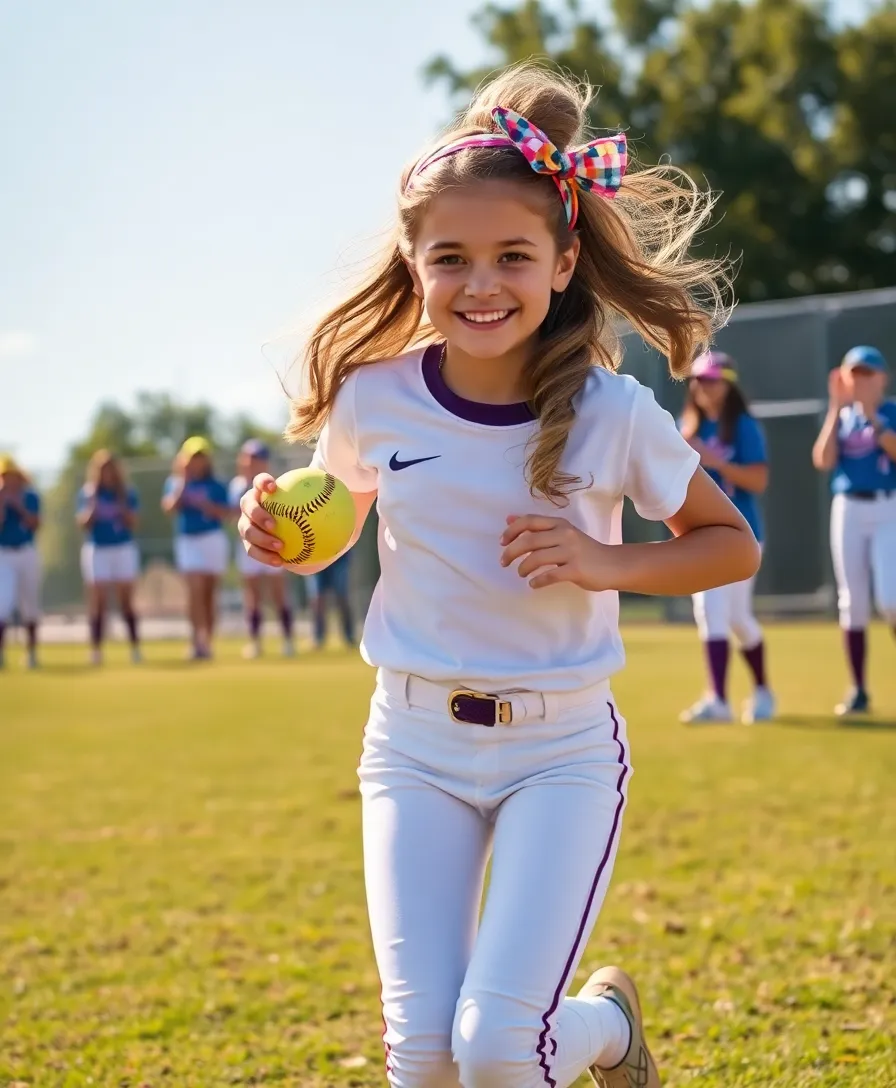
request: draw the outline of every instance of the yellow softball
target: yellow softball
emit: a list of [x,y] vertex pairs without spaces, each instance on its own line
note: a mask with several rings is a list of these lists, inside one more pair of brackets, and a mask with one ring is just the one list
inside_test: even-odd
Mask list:
[[261,503],[277,522],[274,534],[285,543],[281,555],[286,563],[298,566],[324,562],[339,554],[350,541],[355,526],[355,507],[350,493],[343,483],[324,471],[310,467],[288,471],[277,479],[277,491],[266,495]]

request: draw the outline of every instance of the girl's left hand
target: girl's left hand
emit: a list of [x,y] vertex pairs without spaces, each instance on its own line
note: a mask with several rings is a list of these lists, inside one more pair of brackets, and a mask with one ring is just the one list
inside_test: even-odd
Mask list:
[[502,535],[501,542],[504,547],[500,561],[502,566],[508,566],[518,559],[522,559],[518,568],[519,577],[528,578],[531,588],[539,588],[568,581],[587,591],[602,591],[614,588],[614,546],[600,543],[569,523],[566,519],[535,515],[511,516],[507,518],[508,527]]

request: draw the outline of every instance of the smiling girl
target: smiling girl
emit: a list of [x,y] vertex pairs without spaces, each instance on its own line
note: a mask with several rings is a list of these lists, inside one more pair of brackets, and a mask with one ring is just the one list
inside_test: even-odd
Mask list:
[[[553,73],[526,65],[507,72],[482,91],[455,127],[402,175],[397,236],[373,278],[322,320],[309,342],[307,395],[295,404],[289,434],[298,441],[320,434],[313,463],[344,481],[355,497],[358,536],[371,505],[378,502],[380,577],[365,624],[362,655],[379,669],[360,765],[365,873],[374,949],[381,977],[388,1079],[393,1087],[527,1088],[570,1085],[587,1069],[604,1088],[656,1088],[660,1077],[644,1040],[642,1011],[633,980],[616,966],[597,971],[575,998],[566,996],[608,888],[632,771],[625,725],[609,686],[625,658],[618,628],[618,591],[684,595],[753,575],[759,549],[742,515],[699,467],[699,458],[648,389],[615,372],[620,358],[612,321],[621,314],[667,355],[673,373],[682,375],[714,324],[720,289],[720,268],[688,257],[688,243],[709,214],[709,201],[669,167],[626,174],[626,143],[621,134],[581,145],[589,94]],[[275,483],[263,474],[243,500],[240,531],[253,557],[277,567],[280,545],[260,501]],[[627,494],[643,517],[666,522],[674,539],[658,544],[621,544],[621,504]],[[484,873],[491,855],[491,883],[480,922]]]

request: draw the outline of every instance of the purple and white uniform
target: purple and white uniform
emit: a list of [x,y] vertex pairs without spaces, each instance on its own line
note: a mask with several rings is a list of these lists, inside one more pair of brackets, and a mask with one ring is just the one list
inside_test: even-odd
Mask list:
[[[360,765],[366,886],[375,953],[381,978],[390,1085],[485,1083],[484,1061],[522,1088],[570,1085],[588,1065],[593,1048],[580,1000],[565,997],[607,890],[617,850],[631,771],[626,729],[609,684],[624,662],[616,592],[589,593],[567,582],[535,591],[512,568],[501,568],[499,540],[508,513],[558,514],[554,504],[530,494],[524,471],[528,445],[538,426],[526,404],[484,405],[461,399],[444,384],[437,345],[354,371],[343,383],[312,460],[357,493],[378,492],[380,576],[365,623],[361,654],[379,670]],[[622,498],[629,495],[642,517],[664,521],[680,510],[699,459],[649,390],[630,377],[594,368],[580,393],[560,469],[583,480],[561,514],[600,542],[620,543]],[[480,924],[479,911],[486,863],[493,852],[492,882]],[[469,693],[501,693],[483,700]]]

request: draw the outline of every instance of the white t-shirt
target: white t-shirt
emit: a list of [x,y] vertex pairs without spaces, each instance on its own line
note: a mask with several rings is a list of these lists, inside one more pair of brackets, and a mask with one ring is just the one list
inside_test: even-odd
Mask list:
[[680,510],[700,458],[678,432],[674,420],[635,379],[594,367],[576,401],[576,416],[560,466],[588,486],[574,492],[563,509],[530,494],[524,471],[528,446],[538,426],[526,404],[483,405],[461,399],[446,386],[439,369],[440,345],[358,368],[342,385],[311,462],[342,480],[353,493],[378,492],[380,580],[374,592],[364,630],[361,653],[370,665],[482,690],[572,691],[608,678],[625,664],[618,624],[618,593],[591,593],[569,583],[533,590],[515,568],[499,564],[506,515],[532,513],[563,517],[600,542],[621,543],[622,496],[630,496],[640,516],[660,522]]

